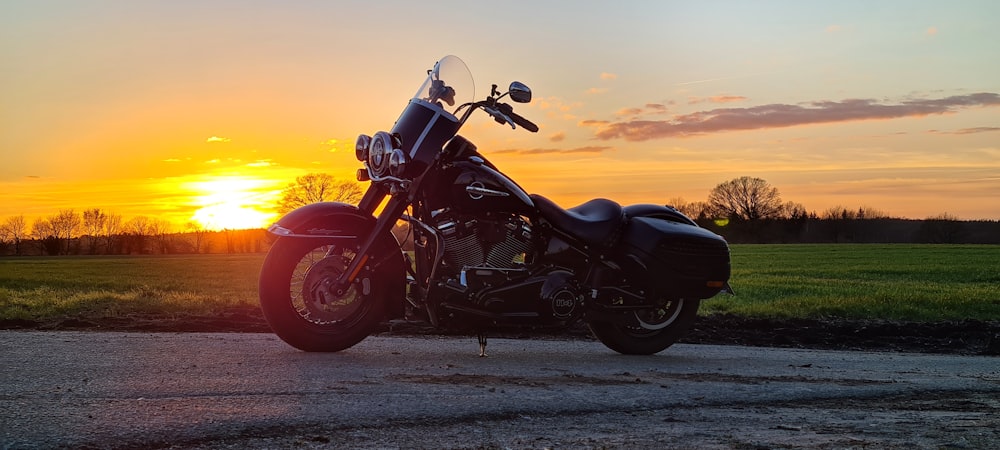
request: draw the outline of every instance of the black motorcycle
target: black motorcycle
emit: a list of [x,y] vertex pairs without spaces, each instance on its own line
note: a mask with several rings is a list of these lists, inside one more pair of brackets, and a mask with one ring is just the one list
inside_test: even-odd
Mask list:
[[[267,230],[276,237],[262,267],[259,289],[263,314],[274,332],[288,344],[305,351],[337,352],[357,344],[388,319],[423,320],[441,329],[464,330],[480,334],[480,355],[485,355],[485,331],[499,327],[569,327],[582,321],[605,346],[624,354],[652,354],[664,350],[680,338],[695,319],[700,300],[729,291],[730,261],[728,243],[670,206],[645,204],[624,207],[608,199],[595,199],[566,210],[541,195],[527,193],[482,155],[472,142],[456,133],[475,110],[483,110],[499,123],[536,132],[539,128],[500,100],[529,103],[532,95],[528,86],[514,81],[503,94],[493,84],[490,96],[476,102],[471,73],[459,58],[447,55],[434,66],[391,130],[358,137],[355,153],[364,166],[357,174],[358,180],[371,182],[359,205],[329,202],[311,204],[290,212]],[[408,223],[408,234],[403,240],[409,252],[391,231],[401,221]]]

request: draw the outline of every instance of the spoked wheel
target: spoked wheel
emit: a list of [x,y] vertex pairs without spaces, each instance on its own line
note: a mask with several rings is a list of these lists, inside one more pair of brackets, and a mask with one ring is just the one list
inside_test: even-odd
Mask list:
[[592,332],[599,340],[609,348],[622,354],[641,355],[655,354],[671,346],[685,334],[695,320],[700,300],[673,299],[661,307],[633,312],[622,322],[591,322],[589,325]]
[[334,352],[348,348],[358,343],[372,332],[385,315],[387,304],[385,284],[374,281],[375,273],[362,269],[355,281],[344,289],[338,290],[335,283],[354,257],[357,246],[353,240],[291,239],[277,239],[263,263],[259,288],[262,311],[272,329],[281,339],[300,350],[319,352]]

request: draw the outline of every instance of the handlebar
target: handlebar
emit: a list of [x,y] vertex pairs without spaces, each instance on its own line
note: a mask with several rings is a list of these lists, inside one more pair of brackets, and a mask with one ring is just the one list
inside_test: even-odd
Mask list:
[[498,109],[514,123],[531,132],[536,132],[539,130],[538,126],[529,120],[513,112],[513,108],[508,104],[502,103],[498,103]]
[[539,130],[538,126],[529,120],[513,112],[513,107],[508,104],[496,102],[494,98],[490,98],[485,101],[466,103],[456,109],[456,113],[463,109],[468,108],[462,116],[460,122],[464,124],[475,109],[482,109],[499,123],[504,124],[508,124],[515,128],[519,126],[531,132],[536,132]]
[[512,112],[507,115],[513,120],[513,122],[525,129],[531,132],[536,132],[539,130],[538,126],[529,120],[515,113]]

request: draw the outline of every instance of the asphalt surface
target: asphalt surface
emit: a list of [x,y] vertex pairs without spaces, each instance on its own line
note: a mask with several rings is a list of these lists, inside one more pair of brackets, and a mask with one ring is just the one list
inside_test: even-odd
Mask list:
[[621,356],[592,341],[490,339],[487,358],[479,358],[476,338],[375,336],[346,351],[334,354],[312,354],[296,351],[271,335],[251,333],[126,333],[1,331],[0,340],[0,448],[440,448],[779,448],[783,447],[984,448],[1000,443],[1000,361],[997,357],[828,351],[680,344],[652,357]]

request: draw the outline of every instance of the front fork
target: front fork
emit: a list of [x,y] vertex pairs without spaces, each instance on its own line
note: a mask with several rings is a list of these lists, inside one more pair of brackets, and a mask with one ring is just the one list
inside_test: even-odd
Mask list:
[[[376,221],[375,225],[356,252],[354,257],[332,287],[331,291],[339,297],[345,294],[365,266],[371,260],[370,253],[372,248],[376,243],[383,232],[390,230],[408,207],[409,201],[406,195],[392,195]],[[389,193],[383,186],[372,183],[358,206],[363,213],[374,216],[374,212]]]

